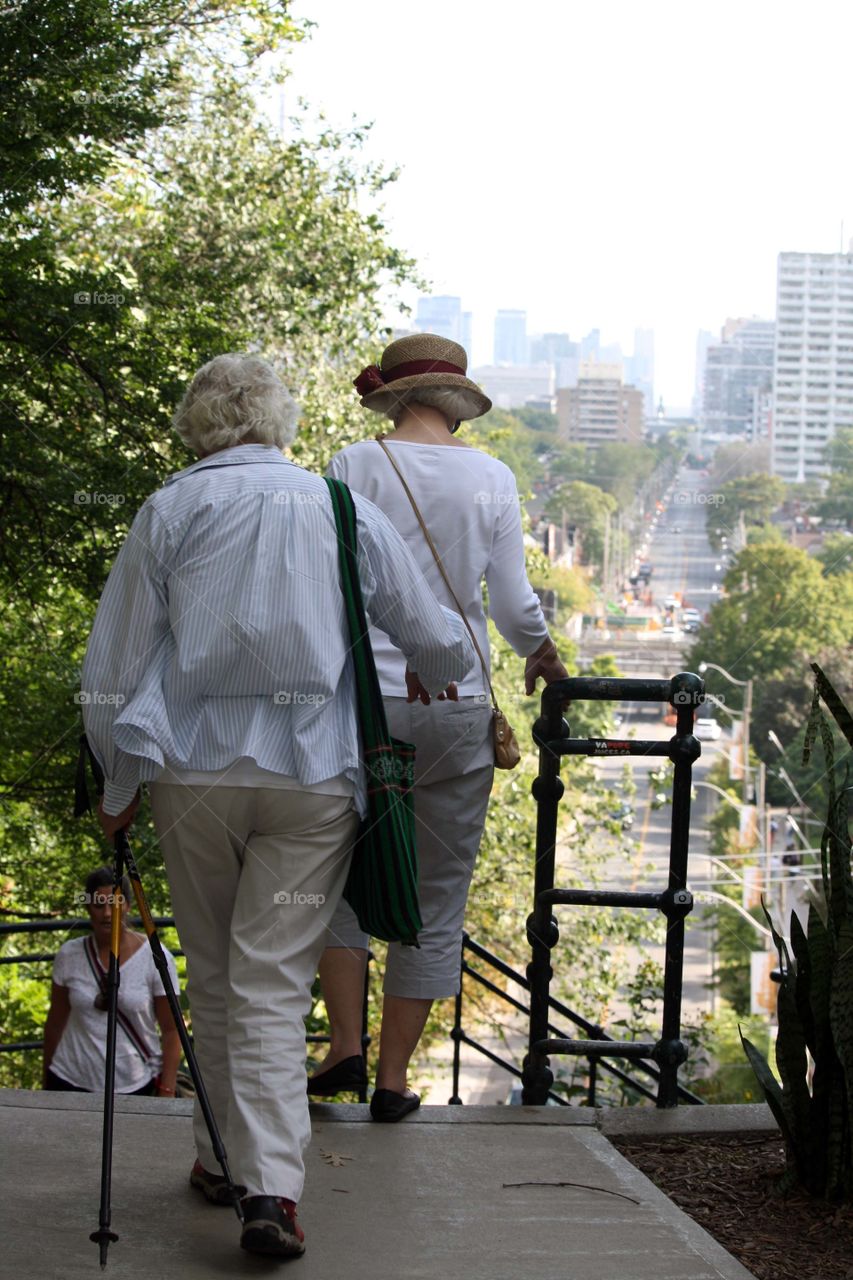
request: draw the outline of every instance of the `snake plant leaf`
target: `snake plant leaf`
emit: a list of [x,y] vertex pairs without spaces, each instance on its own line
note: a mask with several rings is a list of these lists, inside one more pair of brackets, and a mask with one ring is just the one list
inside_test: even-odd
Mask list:
[[795,984],[790,974],[780,983],[777,1001],[778,1027],[775,1049],[776,1061],[783,1087],[782,1102],[793,1136],[799,1159],[803,1159],[810,1143],[811,1123],[811,1097],[807,1083],[808,1069],[805,1035],[797,1004]]
[[817,678],[813,689],[812,700],[806,726],[803,747],[802,762],[805,766],[809,762],[811,754],[818,731],[819,722],[822,717],[822,712],[820,706],[820,692]]
[[768,1063],[762,1054],[738,1027],[742,1045],[758,1082],[764,1093],[767,1102],[785,1140],[791,1150],[795,1149],[794,1137],[792,1133],[783,1103],[782,1089],[772,1072]]
[[[849,819],[847,797],[847,785],[837,791],[830,786],[830,807],[826,825],[828,865],[830,884],[829,910],[837,939],[844,921],[853,921],[853,876],[851,872],[851,844],[848,826]],[[849,780],[849,774],[845,779],[845,785]]]
[[822,698],[851,747],[853,747],[853,716],[847,708],[826,675],[817,663],[810,663],[815,675],[815,693]]
[[833,969],[830,999],[830,1022],[835,1051],[844,1073],[848,1110],[848,1143],[853,1133],[853,920],[845,920],[839,931],[837,943],[838,948]]
[[810,972],[809,991],[809,1002],[815,1030],[815,1038],[818,1048],[823,1044],[829,1032],[829,1008],[832,973],[832,948],[830,935],[815,906],[809,908],[807,927]]
[[796,1008],[809,1052],[814,1059],[816,1051],[816,1038],[814,1017],[811,1005],[810,993],[812,978],[808,939],[796,912],[792,911],[790,919],[790,934],[791,948],[796,962],[795,989]]

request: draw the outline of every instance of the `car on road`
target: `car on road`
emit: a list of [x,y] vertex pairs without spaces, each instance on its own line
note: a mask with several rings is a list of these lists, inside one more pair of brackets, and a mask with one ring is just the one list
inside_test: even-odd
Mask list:
[[667,623],[662,628],[662,635],[671,641],[680,640],[684,634],[681,628],[671,623]]
[[717,721],[711,716],[707,715],[701,715],[696,717],[694,725],[694,736],[701,740],[716,740],[720,738],[722,732],[721,727]]
[[680,603],[680,600],[678,596],[674,594],[668,594],[664,600],[664,609],[674,609],[678,607]]

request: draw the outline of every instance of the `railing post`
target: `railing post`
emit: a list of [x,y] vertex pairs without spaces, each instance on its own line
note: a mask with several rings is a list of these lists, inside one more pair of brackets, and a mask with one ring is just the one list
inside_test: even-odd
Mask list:
[[588,1079],[587,1102],[587,1107],[596,1107],[597,1072],[598,1060],[593,1057],[588,1057]]
[[460,953],[460,972],[459,989],[455,998],[454,1024],[451,1033],[451,1037],[453,1041],[453,1093],[449,1101],[449,1105],[462,1105],[462,1100],[459,1094],[460,1060],[462,1025],[462,1008],[464,973],[464,954],[468,936],[464,931]]
[[701,747],[692,733],[694,713],[702,698],[704,687],[698,676],[683,674],[675,681],[671,700],[677,711],[676,735],[672,745],[672,756],[674,767],[668,890],[662,908],[667,920],[665,956],[662,1029],[661,1038],[656,1047],[655,1058],[660,1069],[660,1077],[657,1102],[659,1109],[678,1106],[677,1075],[679,1066],[686,1060],[687,1052],[680,1036],[685,918],[692,909],[693,899],[687,887],[688,850],[693,762],[699,757]]
[[562,704],[566,695],[560,691],[564,681],[558,681],[546,687],[542,694],[541,713],[533,728],[534,739],[539,745],[539,772],[532,785],[532,792],[537,802],[537,819],[533,910],[527,921],[527,938],[533,954],[526,973],[530,984],[530,1012],[528,1052],[524,1059],[522,1101],[526,1105],[544,1105],[553,1082],[548,1057],[534,1046],[548,1037],[549,987],[552,974],[550,954],[558,939],[558,929],[549,904],[541,902],[541,894],[554,887],[558,803],[565,789],[559,776],[560,756],[548,748],[547,743],[569,735],[569,728],[562,716]]

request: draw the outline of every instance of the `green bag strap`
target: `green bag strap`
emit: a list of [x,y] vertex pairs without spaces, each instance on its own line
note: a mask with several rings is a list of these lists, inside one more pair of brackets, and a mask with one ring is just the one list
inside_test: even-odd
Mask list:
[[365,750],[390,743],[390,739],[380,686],[368,634],[369,626],[364,607],[357,565],[357,528],[355,507],[349,487],[341,481],[326,477],[326,483],[330,492],[338,538],[341,582],[351,641],[360,725]]

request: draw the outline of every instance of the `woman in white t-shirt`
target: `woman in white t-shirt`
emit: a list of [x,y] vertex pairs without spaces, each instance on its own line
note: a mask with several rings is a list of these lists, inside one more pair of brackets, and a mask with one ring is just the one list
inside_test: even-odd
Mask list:
[[[104,1084],[107,1019],[106,980],[109,961],[113,895],[113,871],[107,866],[90,873],[85,884],[85,900],[92,927],[91,934],[63,943],[54,961],[50,1007],[44,1033],[44,1089],[62,1091],[101,1092]],[[115,1089],[116,1093],[174,1096],[177,1066],[181,1055],[181,1046],[161,980],[145,936],[126,928],[130,887],[126,876],[122,883],[123,896],[120,950],[120,977],[116,1047]],[[164,948],[174,991],[179,990],[177,973],[172,955]]]
[[[488,589],[489,615],[504,638],[524,660],[524,690],[531,695],[540,676],[548,683],[566,676],[526,572],[519,499],[514,475],[502,462],[453,438],[459,422],[486,414],[492,403],[466,375],[467,357],[462,346],[436,335],[414,334],[395,341],[384,351],[380,365],[366,368],[355,382],[364,407],[391,419],[395,428],[385,440],[390,459],[376,439],[357,443],[335,455],[328,472],[380,507],[404,538],[439,603],[458,613],[461,604],[486,663],[489,655],[488,627],[483,605],[483,584]],[[479,660],[461,683],[432,705],[405,669],[405,660],[383,632],[372,626],[370,634],[391,735],[416,745],[414,798],[419,865],[419,899],[424,926],[417,949],[390,944],[386,969],[379,1061],[370,1115],[377,1121],[395,1122],[419,1106],[419,1097],[407,1088],[407,1068],[434,999],[452,996],[459,990],[462,929],[468,890],[485,822],[495,764],[488,676]],[[328,1096],[367,1085],[361,1041],[363,987],[368,941],[343,899],[332,921],[319,974],[332,1028],[329,1055],[307,1087],[312,1096]],[[397,469],[405,480],[439,554],[453,594],[447,588]]]

